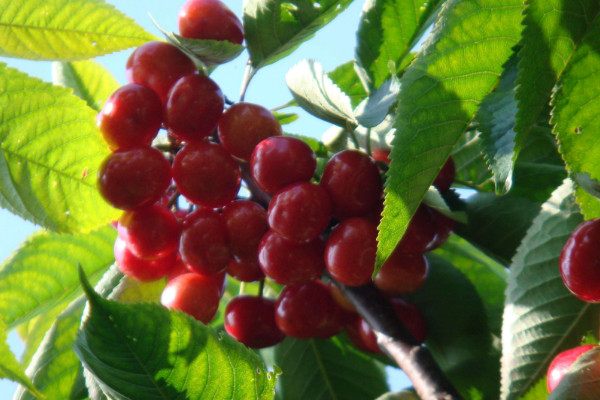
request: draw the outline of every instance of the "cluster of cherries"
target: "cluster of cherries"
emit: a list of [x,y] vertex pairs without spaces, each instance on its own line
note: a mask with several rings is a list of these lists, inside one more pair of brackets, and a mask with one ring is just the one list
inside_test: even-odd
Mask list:
[[[383,205],[381,172],[374,158],[359,150],[345,150],[334,155],[327,163],[321,177],[316,177],[316,155],[306,143],[295,137],[283,136],[280,124],[270,111],[256,104],[241,102],[227,106],[219,86],[210,78],[199,73],[193,61],[175,46],[164,42],[148,42],[134,51],[125,66],[129,83],[113,93],[98,116],[98,126],[112,152],[98,169],[98,189],[107,202],[124,211],[117,223],[118,237],[115,243],[115,258],[123,274],[145,282],[166,277],[168,282],[160,300],[164,306],[184,311],[206,324],[215,317],[225,286],[226,273],[244,283],[267,279],[284,287],[276,300],[258,296],[242,295],[232,298],[225,311],[225,330],[248,347],[259,348],[275,345],[287,335],[299,338],[328,338],[346,329],[351,340],[364,351],[379,351],[373,332],[335,285],[359,286],[371,283],[377,245],[377,227]],[[397,313],[417,340],[425,340],[426,323],[418,308],[396,296],[416,291],[428,276],[428,263],[423,254],[444,243],[453,228],[453,221],[422,204],[409,225],[407,233],[373,282],[390,299]],[[194,39],[227,40],[236,43],[243,42],[243,30],[238,18],[218,0],[189,0],[179,12],[180,35]],[[433,184],[442,192],[448,190],[454,178],[454,166],[450,158]],[[160,149],[151,145],[162,127],[166,131],[169,145]],[[254,200],[240,198],[242,177]],[[379,162],[388,160],[385,151],[374,154]],[[182,196],[190,207],[180,208]]]

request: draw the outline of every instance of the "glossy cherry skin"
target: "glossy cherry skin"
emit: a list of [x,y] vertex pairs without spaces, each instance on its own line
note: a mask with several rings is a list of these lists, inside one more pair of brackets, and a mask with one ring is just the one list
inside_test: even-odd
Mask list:
[[354,320],[350,323],[345,325],[345,331],[348,337],[355,347],[364,352],[371,353],[382,353],[380,349],[377,346],[377,351],[373,350],[372,343],[367,344],[363,339],[360,333],[359,329],[362,319],[357,313]]
[[376,163],[366,154],[356,150],[345,150],[336,154],[327,162],[321,179],[320,184],[329,194],[333,204],[333,215],[339,218],[344,218],[356,216],[365,216],[377,206],[382,192],[382,183]]
[[164,123],[170,134],[181,141],[188,142],[199,141],[213,133],[223,112],[224,102],[223,92],[213,80],[206,76],[198,74],[183,76],[175,83],[169,92],[164,114]]
[[166,101],[168,92],[178,79],[184,76],[196,73],[197,69],[192,60],[185,54],[175,46],[166,42],[156,41],[152,41],[144,44],[135,50],[129,58],[126,64],[126,77],[129,82],[143,85],[148,87],[155,91],[159,96],[164,104]]
[[181,36],[188,38],[197,39],[226,40],[233,43],[241,44],[244,38],[244,30],[241,22],[233,12],[222,2],[218,0],[188,0],[181,8],[178,15],[178,27]]
[[221,295],[220,287],[214,280],[200,274],[192,273],[188,273],[180,275],[168,282],[161,296],[161,303],[166,307],[170,309],[180,310],[184,312],[205,324],[208,324],[213,319],[217,312]]
[[250,160],[253,151],[257,144],[269,137],[282,135],[282,128],[278,121],[268,109],[256,104],[240,102],[231,106],[224,112],[219,121],[218,126],[218,134],[221,145],[234,156],[246,161]]
[[421,254],[433,249],[437,237],[438,229],[434,215],[429,207],[421,205],[414,214],[403,237],[397,247],[401,248],[400,252],[404,253]]
[[325,254],[325,260],[327,269],[333,278],[342,283],[348,286],[361,286],[371,281],[371,277],[374,269],[377,244],[376,238],[378,233],[376,225],[372,222],[363,218],[356,217],[344,220],[333,229],[328,239]]
[[434,241],[429,245],[428,251],[435,249],[443,245],[448,239],[454,230],[456,225],[456,221],[448,217],[434,209],[430,208],[436,227],[436,233]]
[[280,342],[285,338],[285,334],[279,329],[275,322],[275,301],[271,299],[246,295],[237,296],[230,300],[226,308],[224,324],[225,330],[233,337],[240,342],[251,348],[259,349],[272,346]]
[[452,158],[448,158],[448,159],[442,167],[440,171],[432,184],[441,192],[445,192],[449,190],[455,178],[455,166],[454,162]]
[[390,151],[389,150],[377,149],[373,149],[372,152],[372,158],[376,161],[384,162],[389,164],[391,161],[389,158]]
[[233,254],[239,257],[246,258],[253,256],[256,257],[259,243],[264,235],[269,229],[267,221],[266,211],[262,206],[255,202],[247,200],[236,200],[226,205],[223,209],[221,214],[228,230],[230,241],[230,247]]
[[146,259],[142,259],[136,256],[128,249],[126,241],[118,237],[116,238],[114,246],[114,253],[115,259],[120,271],[124,274],[134,279],[144,282],[157,280],[166,276],[175,266],[177,257],[176,252],[169,253],[161,257],[150,260]]
[[255,148],[250,161],[250,167],[252,176],[256,183],[266,192],[272,194],[293,183],[311,180],[316,170],[316,156],[310,147],[303,141],[293,137],[275,136],[261,141]]
[[181,235],[179,251],[182,259],[192,271],[206,275],[211,275],[220,273],[225,271],[230,260],[229,238],[226,227],[219,213],[210,209],[200,209],[189,215],[193,222],[185,225]]
[[116,90],[108,99],[96,119],[98,127],[111,150],[125,149],[143,145],[150,145],[160,129],[162,122],[162,103],[160,97],[151,89],[145,86],[136,84],[128,84]]
[[355,313],[357,312],[353,304],[346,298],[341,290],[333,281],[329,281],[328,285],[332,296],[336,303],[344,310],[350,313]]
[[[186,265],[180,257],[177,257],[174,266],[168,271],[167,276],[167,281],[170,281],[176,278],[177,276],[190,273],[196,273]],[[208,275],[203,275],[208,279],[213,281],[220,289],[220,297],[225,293],[227,281],[225,272],[216,274]]]
[[577,360],[581,355],[597,347],[597,345],[588,344],[590,345],[584,345],[561,352],[554,358],[547,370],[547,389],[550,394],[559,384],[570,368]]
[[265,276],[260,267],[256,255],[252,258],[239,258],[235,256],[231,258],[226,271],[229,275],[243,282],[252,282],[259,281],[265,278]]
[[206,141],[201,141],[194,143],[190,143],[177,153],[173,163],[173,177],[178,190],[184,196],[192,203],[206,207],[215,208],[224,206],[235,199],[241,184],[241,171],[236,161],[219,145]]
[[284,287],[277,300],[275,318],[277,325],[286,335],[298,338],[309,338],[314,337],[325,338],[330,337],[340,332],[343,328],[340,318],[339,308],[332,297],[326,284],[320,281],[311,281],[303,284]]
[[267,214],[269,226],[283,236],[293,241],[304,242],[315,239],[328,225],[331,215],[331,203],[327,193],[321,186],[307,182],[299,182],[286,187],[274,195],[270,203]]
[[325,242],[323,238],[319,237],[309,242],[301,243],[291,241],[283,237],[271,229],[262,239],[260,243],[258,255],[259,264],[265,275],[277,283],[284,285],[288,285],[304,283],[319,278],[326,267],[323,259],[325,246]]
[[396,296],[413,292],[419,289],[425,281],[428,275],[429,267],[426,257],[422,254],[406,254],[395,250],[388,258],[374,279],[374,284],[384,293],[389,296]]
[[97,185],[100,193],[105,200],[114,207],[119,209],[128,210],[151,204],[159,200],[168,187],[171,181],[171,167],[168,161],[159,150],[148,146],[144,146],[126,150],[120,150],[107,156],[99,168]]
[[598,246],[600,242],[600,219],[592,219],[584,222],[578,226],[570,236],[562,249],[559,261],[560,273],[565,286],[576,296],[584,301],[593,303],[600,302],[600,252]]

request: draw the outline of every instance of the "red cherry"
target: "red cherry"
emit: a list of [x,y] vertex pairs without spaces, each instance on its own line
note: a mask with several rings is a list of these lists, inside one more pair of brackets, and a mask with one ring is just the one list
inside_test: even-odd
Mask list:
[[[174,279],[180,275],[191,273],[196,273],[186,265],[180,257],[178,257],[173,267],[168,271],[167,278],[168,282]],[[225,271],[220,273],[209,275],[203,275],[208,279],[214,281],[215,285],[220,288],[220,296],[222,296],[226,289],[227,284],[226,275]]]
[[329,237],[325,252],[325,261],[329,272],[333,278],[342,283],[349,286],[361,286],[371,281],[371,277],[374,269],[377,244],[377,226],[372,222],[363,218],[356,217],[344,220],[334,228]]
[[256,256],[249,259],[240,258],[236,257],[232,257],[228,265],[227,269],[227,273],[238,280],[244,282],[253,282],[262,280],[265,276],[260,267]]
[[428,263],[426,257],[421,254],[407,254],[399,252],[397,248],[388,258],[374,279],[374,284],[384,293],[389,296],[395,296],[414,292],[422,286],[425,281],[428,274]]
[[560,272],[564,283],[569,290],[576,296],[584,301],[593,303],[600,302],[600,284],[600,253],[598,250],[598,243],[600,243],[600,218],[583,222],[574,231],[570,236],[562,249],[559,261]]
[[325,245],[323,237],[319,237],[309,242],[301,243],[291,241],[283,237],[276,232],[271,230],[262,239],[259,247],[258,258],[260,266],[265,275],[277,283],[284,285],[288,285],[304,283],[319,278],[326,267],[323,259]]
[[197,39],[226,40],[233,43],[241,44],[244,38],[244,31],[241,22],[237,17],[225,4],[218,0],[188,0],[181,8],[178,15],[178,24],[180,35],[187,38]]
[[581,355],[599,346],[590,344],[588,344],[590,345],[584,345],[561,352],[554,358],[547,370],[547,387],[549,394],[555,389],[571,367]]
[[253,151],[257,144],[269,137],[282,135],[282,128],[278,121],[268,109],[256,104],[239,102],[233,105],[226,110],[221,117],[218,124],[218,134],[221,145],[234,156],[249,162]]
[[224,326],[226,331],[237,340],[249,347],[258,349],[272,346],[280,342],[285,338],[285,334],[278,328],[275,322],[275,301],[270,299],[245,295],[234,297],[228,304],[225,313],[225,317]]
[[182,141],[199,141],[213,133],[224,108],[224,99],[222,91],[214,81],[206,76],[198,74],[183,76],[174,84],[169,92],[167,101],[165,106],[164,121],[165,126],[171,135]]
[[357,312],[353,304],[345,297],[343,293],[337,285],[331,281],[328,284],[331,294],[336,303],[344,310],[350,313],[355,313]]
[[442,167],[440,171],[432,184],[441,192],[445,192],[449,190],[455,178],[455,165],[453,160],[450,156]]
[[391,161],[389,158],[390,151],[389,150],[379,149],[373,149],[372,152],[372,158],[376,161],[384,162],[389,164]]
[[184,228],[181,236],[179,249],[182,259],[192,271],[207,275],[217,274],[225,271],[230,260],[229,241],[226,227],[221,218],[220,214],[213,210],[209,209],[200,209],[192,213],[189,217],[192,223],[184,223]]
[[315,239],[328,225],[331,215],[331,203],[326,191],[318,185],[307,182],[300,182],[288,186],[275,194],[270,203],[267,214],[270,227],[281,235],[293,241],[304,242]]
[[252,176],[258,185],[266,192],[272,194],[293,183],[311,180],[316,170],[316,157],[313,151],[306,143],[299,139],[293,137],[273,136],[262,141],[256,146],[250,160],[250,165]]
[[231,250],[233,254],[239,257],[247,258],[251,256],[256,256],[261,239],[269,229],[267,221],[266,210],[256,202],[245,200],[236,200],[226,205],[222,211],[222,217],[228,229]]
[[137,257],[144,258],[157,258],[176,251],[179,241],[179,224],[173,213],[162,207],[156,205],[152,205],[147,207],[139,208],[125,212],[119,220],[118,228],[119,236],[127,242],[128,247]]
[[377,339],[375,334],[368,323],[361,317],[360,317],[357,324],[359,337],[361,341],[368,350],[369,352],[376,353],[383,353],[379,347],[377,343]]
[[143,85],[148,87],[155,91],[159,96],[164,104],[166,100],[169,90],[177,80],[184,76],[197,72],[197,68],[191,59],[175,46],[166,42],[156,41],[152,41],[144,44],[135,50],[129,58],[126,64],[126,77],[129,82]]
[[97,125],[109,147],[114,150],[136,147],[142,145],[150,145],[160,129],[162,122],[162,103],[160,97],[148,87],[136,84],[129,84],[118,89],[108,98],[102,110],[97,117]]
[[177,153],[173,163],[173,177],[178,190],[184,196],[191,202],[206,207],[215,208],[223,206],[234,200],[239,190],[241,182],[241,173],[237,162],[219,145],[204,140],[187,145]]
[[424,205],[421,205],[414,214],[403,237],[397,247],[401,248],[400,252],[412,254],[422,254],[432,249],[436,242],[436,238],[438,230],[434,216],[430,208]]
[[363,339],[360,333],[359,329],[362,319],[356,314],[355,320],[345,326],[345,330],[348,337],[355,347],[364,352],[371,353],[383,353],[378,347],[376,351],[373,350],[370,344],[367,344]]
[[124,274],[134,279],[144,282],[157,280],[162,278],[168,274],[175,267],[177,255],[175,251],[162,257],[150,260],[140,258],[136,256],[128,249],[126,241],[118,237],[116,238],[114,246],[114,251],[115,259],[120,271]]
[[430,208],[435,222],[436,228],[436,235],[434,240],[432,244],[430,245],[428,250],[430,251],[439,247],[443,245],[447,240],[452,233],[456,225],[456,221],[435,210]]
[[214,280],[200,274],[192,273],[188,273],[180,275],[168,282],[161,296],[161,303],[166,307],[170,309],[180,310],[200,321],[207,325],[213,319],[217,312],[221,295],[220,287],[216,284]]
[[142,206],[151,204],[159,200],[168,187],[171,181],[171,167],[167,159],[155,148],[144,146],[126,150],[120,150],[109,155],[100,166],[98,173],[98,189],[103,198],[114,207],[127,210]]
[[366,154],[356,150],[345,150],[336,154],[329,160],[324,169],[320,184],[329,194],[333,204],[333,215],[339,218],[343,218],[355,216],[365,216],[377,206],[382,192],[382,183],[376,163]]
[[326,338],[340,332],[343,328],[339,316],[339,309],[330,294],[327,285],[320,281],[311,281],[303,284],[284,287],[277,300],[276,305],[275,321],[280,330],[289,336],[300,338],[309,338],[313,337]]

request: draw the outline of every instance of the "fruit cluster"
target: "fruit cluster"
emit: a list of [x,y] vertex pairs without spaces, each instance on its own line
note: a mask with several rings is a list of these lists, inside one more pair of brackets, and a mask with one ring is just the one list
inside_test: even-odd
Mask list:
[[[314,151],[301,139],[282,135],[282,128],[271,112],[260,105],[242,102],[226,106],[224,95],[213,79],[199,73],[193,61],[176,46],[163,42],[148,42],[134,51],[126,64],[129,83],[113,93],[98,116],[98,126],[112,152],[99,167],[98,189],[107,202],[124,211],[117,224],[118,238],[115,243],[115,258],[122,272],[142,282],[168,277],[161,301],[167,307],[179,309],[208,324],[214,317],[224,290],[226,273],[244,283],[266,279],[284,287],[276,300],[258,296],[241,295],[231,299],[225,311],[225,330],[248,347],[259,348],[274,345],[286,336],[328,338],[346,328],[349,336],[360,349],[379,352],[372,330],[340,292],[334,281],[351,287],[370,284],[375,262],[377,227],[382,209],[383,183],[377,161],[360,150],[344,150],[329,158],[321,176],[315,176],[317,163]],[[425,340],[426,322],[417,307],[396,297],[417,290],[427,277],[428,265],[424,254],[445,242],[455,222],[422,204],[415,215],[404,238],[373,281],[391,300],[395,310],[417,340]],[[240,44],[244,38],[240,22],[219,0],[189,0],[180,10],[179,23],[181,36],[196,39],[226,40]],[[443,193],[448,190],[454,178],[454,166],[450,158],[433,184]],[[240,196],[242,177],[252,195],[262,194],[262,204]],[[169,146],[151,147],[162,127],[166,130]],[[190,207],[182,208],[185,200]]]

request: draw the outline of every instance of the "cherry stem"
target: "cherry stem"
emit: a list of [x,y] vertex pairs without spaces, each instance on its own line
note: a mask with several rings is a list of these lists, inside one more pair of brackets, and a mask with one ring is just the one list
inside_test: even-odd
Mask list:
[[265,285],[265,280],[264,278],[259,281],[259,283],[258,296],[262,298],[263,296],[264,289]]
[[180,195],[176,188],[174,194],[170,197],[167,204],[167,208],[170,209],[174,206],[176,205],[179,195]]
[[248,88],[250,82],[254,76],[257,70],[253,68],[251,63],[250,60],[248,60],[245,72],[243,79],[242,84],[239,101],[242,102],[244,101],[245,95]]
[[256,202],[263,206],[267,210],[271,199],[271,196],[259,187],[254,180],[251,175],[249,163],[240,161],[238,163],[241,170],[242,178],[246,184],[248,189],[251,194],[251,200]]

